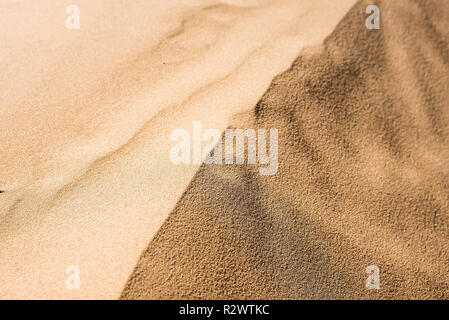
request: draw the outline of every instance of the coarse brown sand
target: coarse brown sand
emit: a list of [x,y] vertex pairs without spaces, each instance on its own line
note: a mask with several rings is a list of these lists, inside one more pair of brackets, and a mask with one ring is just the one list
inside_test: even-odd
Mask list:
[[[202,165],[174,209],[142,255],[122,294],[123,299],[228,298],[276,299],[345,298],[356,299],[449,298],[449,2],[438,0],[363,0],[356,4],[322,45],[303,51],[289,70],[274,79],[269,89],[251,111],[235,116],[232,128],[279,128],[279,172],[273,176],[260,176],[257,166],[227,165]],[[373,2],[381,9],[381,30],[367,30],[365,8]],[[371,265],[380,267],[380,290],[367,290],[365,268]]]
[[[0,191],[0,285],[0,298],[18,298],[113,299],[119,297],[141,254],[178,201],[201,165],[175,166],[170,161],[170,131],[180,128],[191,128],[193,121],[200,120],[205,128],[225,129],[234,114],[253,108],[276,75],[288,69],[304,47],[322,44],[356,0],[98,0],[75,0],[80,10],[80,30],[70,30],[65,27],[66,7],[75,3],[71,0],[0,0]],[[71,290],[66,284],[73,266],[80,270],[80,288]]]

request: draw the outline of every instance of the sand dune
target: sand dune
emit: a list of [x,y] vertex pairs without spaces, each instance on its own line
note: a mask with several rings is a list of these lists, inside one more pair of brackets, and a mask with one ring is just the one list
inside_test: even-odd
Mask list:
[[[375,1],[382,13],[381,30],[365,29],[365,8],[373,1],[358,1],[323,44],[304,50],[289,70],[274,79],[266,93],[253,109],[234,117],[231,128],[279,128],[279,172],[273,176],[260,176],[256,166],[228,165],[202,165],[173,211],[144,252],[122,295],[124,299],[221,298],[307,299],[314,298],[386,299],[391,298],[449,299],[449,111],[449,2],[436,0]],[[367,290],[365,268],[371,265],[379,266],[381,276],[380,290]]]
[[[169,160],[170,132],[177,128],[190,128],[193,120],[201,120],[205,127],[225,129],[233,115],[253,108],[269,86],[274,76],[287,69],[304,47],[321,45],[356,0],[285,1],[177,0],[169,1],[123,0],[107,1],[77,0],[81,15],[81,30],[65,29],[65,8],[73,2],[52,0],[24,1],[0,1],[0,54],[2,65],[0,88],[0,194],[0,298],[118,298],[140,255],[175,205],[200,166],[174,166]],[[77,265],[81,273],[80,289],[71,291],[66,288],[66,267]]]

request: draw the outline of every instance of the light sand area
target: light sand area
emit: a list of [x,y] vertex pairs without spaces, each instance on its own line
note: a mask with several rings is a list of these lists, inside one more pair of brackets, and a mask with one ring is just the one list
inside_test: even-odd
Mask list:
[[[304,47],[321,44],[356,0],[260,1],[141,0],[127,1],[77,0],[81,15],[81,30],[68,30],[65,26],[65,9],[73,0],[0,1],[0,190],[4,191],[0,196],[0,298],[118,298],[140,255],[175,205],[199,166],[173,166],[169,160],[170,132],[177,128],[191,128],[193,120],[201,120],[204,127],[224,129],[232,115],[252,108],[269,86],[273,77],[288,68]],[[77,265],[81,273],[80,290],[69,291],[66,287],[66,267]]]

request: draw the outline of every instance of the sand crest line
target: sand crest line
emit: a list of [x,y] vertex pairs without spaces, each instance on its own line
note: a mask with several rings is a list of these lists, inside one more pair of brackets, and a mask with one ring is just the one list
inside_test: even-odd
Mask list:
[[[217,129],[223,134],[235,115],[254,107],[275,76],[288,68],[304,47],[321,44],[352,4],[354,0],[331,1],[251,1],[255,7],[233,7],[214,0],[123,1],[77,0],[80,11],[65,12],[69,2],[45,0],[39,2],[25,1],[16,6],[4,6],[0,12],[5,38],[0,54],[6,63],[0,93],[3,103],[2,113],[0,181],[2,219],[0,237],[5,249],[0,252],[1,298],[118,298],[139,256],[182,196],[202,164],[174,165],[170,160],[170,132],[177,128],[190,128],[193,120],[201,120],[204,127]],[[172,30],[183,31],[174,37],[166,37]],[[212,165],[219,175],[224,165]],[[80,269],[78,290],[78,277],[72,273]]]

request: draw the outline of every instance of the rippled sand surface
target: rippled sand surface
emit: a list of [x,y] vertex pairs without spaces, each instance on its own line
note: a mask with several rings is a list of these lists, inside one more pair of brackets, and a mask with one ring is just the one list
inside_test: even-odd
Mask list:
[[[356,0],[264,1],[135,0],[127,1],[78,0],[82,26],[78,31],[65,28],[66,7],[73,3],[65,0],[13,1],[0,0],[0,191],[0,298],[118,298],[138,260],[197,172],[199,165],[175,166],[169,161],[170,131],[179,128],[191,128],[193,120],[201,120],[204,127],[225,129],[233,115],[254,108],[276,75],[286,70],[305,47],[320,45],[354,4]],[[78,265],[81,275],[80,290],[66,289],[66,267]]]
[[[436,0],[391,0],[377,1],[381,14],[381,30],[365,29],[366,9],[372,0],[358,2],[341,21],[323,44],[303,51],[288,70],[274,79],[270,87],[257,104],[233,119],[231,128],[279,128],[279,170],[275,176],[261,176],[255,165],[202,165],[173,211],[145,250],[122,295],[124,299],[361,299],[449,299],[449,20],[449,2]],[[370,290],[365,285],[372,268],[379,270],[379,288]]]

